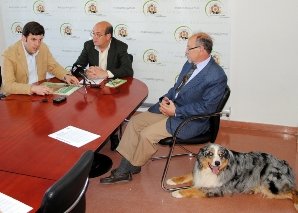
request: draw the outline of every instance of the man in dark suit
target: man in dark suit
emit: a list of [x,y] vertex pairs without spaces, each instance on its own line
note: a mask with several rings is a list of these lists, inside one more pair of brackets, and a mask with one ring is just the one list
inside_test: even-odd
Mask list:
[[89,66],[86,72],[87,76],[91,79],[100,78],[119,78],[124,77],[133,76],[132,62],[129,56],[127,51],[128,45],[121,41],[113,37],[113,28],[111,24],[105,21],[96,23],[91,34],[93,39],[85,42],[84,47],[80,55],[74,65],[81,65],[84,69],[87,65]]
[[[86,71],[86,74],[89,79],[106,78],[119,78],[133,76],[132,62],[129,56],[127,51],[128,45],[121,41],[113,37],[113,27],[109,22],[103,21],[95,24],[91,33],[93,39],[85,42],[84,47],[80,55],[74,65],[79,65],[85,68],[89,66]],[[116,131],[110,136],[111,144],[111,149],[114,150],[117,146],[119,142],[118,137],[115,133]]]
[[[211,37],[205,33],[197,33],[189,38],[186,50],[186,55],[188,60],[184,65],[175,85],[164,95],[160,98],[158,103],[150,107],[148,111],[133,116],[127,126],[119,144],[117,150],[123,157],[118,168],[113,170],[110,176],[100,179],[100,182],[104,184],[110,184],[119,182],[132,180],[132,174],[136,174],[141,171],[141,167],[148,161],[157,150],[156,144],[163,138],[172,136],[180,123],[187,117],[200,114],[209,114],[215,112],[218,105],[224,93],[227,83],[227,77],[224,71],[215,61],[211,55],[213,44]],[[179,133],[178,137],[184,139],[193,137],[207,131],[210,123],[206,120],[197,120],[191,122]]]

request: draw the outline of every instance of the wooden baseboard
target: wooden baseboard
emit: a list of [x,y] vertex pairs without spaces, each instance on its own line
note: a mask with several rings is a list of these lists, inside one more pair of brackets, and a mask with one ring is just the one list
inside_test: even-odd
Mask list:
[[282,133],[287,134],[294,135],[298,136],[298,127],[290,127],[278,125],[264,124],[256,123],[242,122],[226,120],[221,120],[221,126],[224,127],[240,128],[244,129],[255,130],[270,132],[278,133]]

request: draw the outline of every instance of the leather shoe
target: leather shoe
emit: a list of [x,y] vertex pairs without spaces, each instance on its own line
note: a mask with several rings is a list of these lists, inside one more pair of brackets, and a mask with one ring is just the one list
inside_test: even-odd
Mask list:
[[115,148],[117,148],[119,144],[119,140],[118,135],[111,135],[110,137],[111,149],[113,151],[117,149]]
[[111,175],[107,177],[103,178],[100,179],[100,183],[105,184],[111,184],[123,182],[128,182],[132,180],[132,176],[130,172],[129,173],[119,174],[115,171],[117,170],[112,170],[111,173]]
[[131,174],[137,174],[141,172],[141,167],[139,166],[137,167],[133,168],[135,169],[130,170]]
[[[130,171],[131,174],[137,174],[141,172],[141,167],[135,167],[135,169],[131,170]],[[113,169],[111,172],[112,175],[114,175],[117,170],[118,169]]]

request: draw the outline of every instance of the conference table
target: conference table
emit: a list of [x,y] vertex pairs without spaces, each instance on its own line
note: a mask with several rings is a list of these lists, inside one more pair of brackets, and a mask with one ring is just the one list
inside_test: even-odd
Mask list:
[[[138,79],[130,78],[125,78],[128,82],[116,88],[110,88],[105,86],[105,82],[101,83],[100,87],[82,87],[66,98],[66,102],[59,104],[53,104],[54,95],[43,96],[31,95],[10,95],[0,101],[0,110],[1,114],[0,119],[0,148],[1,152],[0,157],[0,191],[12,197],[20,197],[20,201],[27,201],[27,205],[34,205],[34,209],[40,203],[42,196],[35,196],[31,199],[19,196],[26,187],[19,187],[18,183],[14,186],[14,180],[24,179],[22,184],[34,187],[33,181],[39,179],[37,187],[41,186],[39,191],[43,194],[50,185],[64,175],[77,161],[84,152],[88,150],[92,150],[98,152],[105,144],[110,134],[130,115],[140,106],[147,97],[148,93],[148,89],[146,85]],[[100,135],[100,137],[78,148],[47,136],[68,126],[72,126]],[[13,176],[10,183],[11,187],[6,186],[5,182],[9,176]],[[52,82],[58,82],[56,78],[49,80]]]

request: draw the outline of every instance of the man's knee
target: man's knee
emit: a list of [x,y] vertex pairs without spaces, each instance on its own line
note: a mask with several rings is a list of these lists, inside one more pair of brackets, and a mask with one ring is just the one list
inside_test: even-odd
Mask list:
[[153,144],[158,143],[160,137],[158,137],[157,133],[156,135],[156,131],[153,132],[151,128],[144,128],[140,133],[140,140],[144,142],[149,142],[147,143]]

